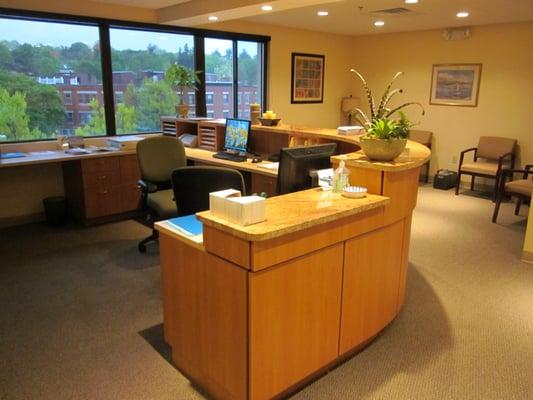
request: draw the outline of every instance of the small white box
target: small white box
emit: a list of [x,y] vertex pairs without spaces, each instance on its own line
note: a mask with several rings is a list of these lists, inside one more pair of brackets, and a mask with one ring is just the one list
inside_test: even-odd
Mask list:
[[355,135],[364,133],[363,129],[365,129],[361,126],[356,125],[352,126],[339,126],[337,129],[338,134],[343,135]]
[[225,218],[226,213],[225,208],[226,207],[225,202],[226,199],[232,197],[241,197],[241,192],[237,190],[233,189],[228,189],[215,192],[211,192],[209,195],[209,209],[212,214],[221,218]]
[[145,138],[138,136],[116,136],[118,137],[108,138],[107,141],[107,146],[119,150],[127,151],[130,150],[135,150],[138,142]]
[[265,199],[260,196],[247,196],[245,197],[237,197],[225,199],[226,207],[225,206],[227,220],[234,223],[245,226],[261,222],[266,220],[266,214]]

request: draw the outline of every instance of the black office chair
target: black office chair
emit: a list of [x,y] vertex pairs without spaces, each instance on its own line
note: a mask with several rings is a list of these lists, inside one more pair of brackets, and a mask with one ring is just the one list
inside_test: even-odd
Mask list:
[[239,171],[231,169],[219,167],[201,166],[190,166],[192,167],[179,168],[175,169],[172,174],[172,186],[177,206],[178,216],[188,215],[209,209],[209,193],[220,190],[231,189],[239,190],[245,195],[245,186],[243,176]]
[[153,223],[159,220],[167,219],[176,216],[176,206],[172,189],[171,180],[172,171],[177,168],[186,166],[186,162],[185,151],[182,142],[175,137],[160,136],[146,138],[137,143],[137,155],[142,179],[138,181],[138,185],[141,191],[142,197],[143,208],[148,211],[148,221],[152,227],[152,234],[148,237],[144,239],[137,245],[140,252],[146,252],[146,243],[158,240],[159,235],[157,230],[153,229]]

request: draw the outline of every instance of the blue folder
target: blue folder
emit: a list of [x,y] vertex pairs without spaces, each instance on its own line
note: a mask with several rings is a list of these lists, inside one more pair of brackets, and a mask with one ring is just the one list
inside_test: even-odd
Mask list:
[[26,153],[20,152],[10,152],[8,153],[0,153],[0,158],[3,159],[18,158],[27,156],[26,155]]
[[167,222],[171,224],[175,228],[186,235],[191,236],[202,234],[203,230],[203,224],[198,220],[194,214],[170,219]]

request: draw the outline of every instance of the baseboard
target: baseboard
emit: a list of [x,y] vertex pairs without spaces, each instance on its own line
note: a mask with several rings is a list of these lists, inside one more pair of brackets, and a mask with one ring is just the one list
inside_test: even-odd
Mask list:
[[531,264],[533,264],[533,252],[525,251],[526,250],[522,251],[521,260],[522,261]]
[[45,221],[45,217],[44,213],[37,213],[35,214],[26,215],[20,216],[0,218],[0,229],[15,226],[23,225],[33,223]]

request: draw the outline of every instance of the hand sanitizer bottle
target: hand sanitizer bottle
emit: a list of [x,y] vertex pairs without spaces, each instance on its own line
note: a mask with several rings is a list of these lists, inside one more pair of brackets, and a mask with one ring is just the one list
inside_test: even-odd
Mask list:
[[341,160],[338,168],[334,171],[333,182],[333,192],[338,193],[342,193],[343,189],[349,184],[349,176],[350,172],[345,166],[345,161]]

